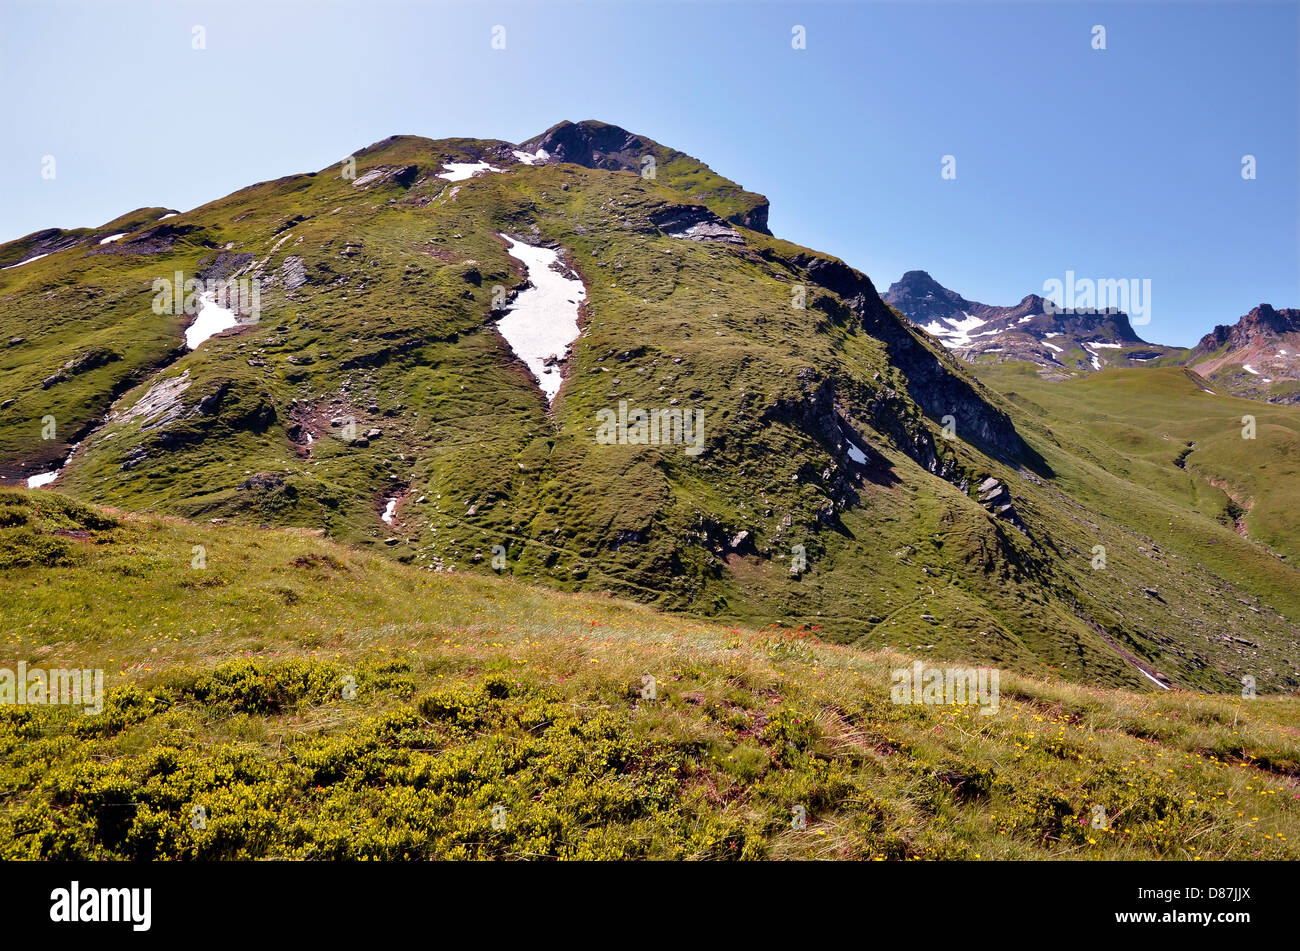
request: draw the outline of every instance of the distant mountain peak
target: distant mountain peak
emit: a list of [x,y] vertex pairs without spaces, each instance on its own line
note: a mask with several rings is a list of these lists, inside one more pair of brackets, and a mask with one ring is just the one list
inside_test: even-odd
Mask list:
[[883,297],[886,302],[895,307],[911,320],[922,323],[935,318],[946,319],[973,306],[971,302],[940,284],[925,270],[911,270],[904,273],[902,277],[891,285]]
[[1058,311],[1047,299],[1036,293],[1027,294],[1014,306],[995,306],[972,301],[940,284],[925,270],[909,270],[883,294],[883,299],[944,345],[971,362],[987,358],[999,362],[1015,360],[1034,362],[1053,377],[1077,371],[1091,371],[1117,364],[1145,363],[1162,355],[1166,350],[1146,343],[1133,330],[1127,315],[1121,312],[1074,313]]
[[1198,342],[1186,362],[1189,367],[1221,388],[1238,396],[1285,403],[1300,403],[1300,308],[1277,309],[1267,303],[1261,303],[1230,325],[1218,325]]

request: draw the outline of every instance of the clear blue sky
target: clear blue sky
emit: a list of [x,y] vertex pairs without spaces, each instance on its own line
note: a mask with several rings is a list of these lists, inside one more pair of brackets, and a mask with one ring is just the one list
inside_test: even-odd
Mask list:
[[[0,241],[52,226],[96,226],[139,206],[193,207],[254,182],[321,168],[390,133],[525,139],[564,118],[608,120],[694,155],[772,202],[771,227],[782,237],[838,255],[870,275],[882,291],[906,270],[919,267],[972,300],[1008,305],[1072,269],[1079,277],[1151,279],[1153,320],[1141,332],[1156,342],[1187,344],[1260,302],[1300,307],[1300,184],[1299,26],[1296,3],[551,3],[239,2],[157,3],[0,0],[0,130]],[[1242,181],[1241,159],[1255,154],[1259,178]],[[790,49],[794,24],[807,28],[807,50]],[[1107,50],[1090,48],[1094,24],[1107,27]],[[945,154],[956,156],[956,181],[940,179]],[[41,159],[56,156],[57,178],[41,179]],[[506,27],[506,50],[491,49],[491,29]],[[206,50],[192,49],[192,26],[206,28]]]

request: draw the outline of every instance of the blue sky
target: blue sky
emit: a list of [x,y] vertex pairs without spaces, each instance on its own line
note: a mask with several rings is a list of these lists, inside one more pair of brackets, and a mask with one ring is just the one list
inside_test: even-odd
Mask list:
[[[0,241],[47,227],[96,226],[138,206],[194,207],[254,182],[321,168],[390,133],[525,139],[562,119],[610,121],[699,157],[721,173],[772,199],[771,229],[783,238],[836,254],[870,275],[882,291],[907,269],[920,268],[972,300],[1009,305],[1072,269],[1078,277],[1151,279],[1151,320],[1142,335],[1157,342],[1186,345],[1259,303],[1300,307],[1300,25],[1295,2],[1261,3],[550,3],[241,2],[135,3],[7,0],[0,8],[0,129]],[[807,49],[791,49],[791,27],[806,26]],[[1106,27],[1106,51],[1091,49],[1093,25]],[[956,180],[939,176],[943,155],[956,157]],[[1254,154],[1259,177],[1242,180],[1241,161]],[[506,50],[491,49],[493,26],[506,27]],[[193,26],[205,27],[207,49],[192,49]],[[40,177],[45,154],[57,160],[54,180]]]

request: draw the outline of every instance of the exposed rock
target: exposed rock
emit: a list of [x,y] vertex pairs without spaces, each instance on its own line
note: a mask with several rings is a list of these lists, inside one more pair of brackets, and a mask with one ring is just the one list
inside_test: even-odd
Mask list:
[[120,359],[121,355],[110,349],[101,347],[84,352],[64,363],[60,369],[42,381],[42,389],[48,389],[59,383],[68,381],[74,376],[97,368]]
[[285,258],[282,264],[281,271],[286,290],[293,290],[304,285],[308,282],[304,259],[298,256],[290,255]]
[[696,241],[712,241],[743,246],[744,240],[740,233],[702,205],[669,205],[656,210],[649,215],[650,221],[662,232],[668,236]]
[[244,490],[273,491],[283,487],[285,483],[284,477],[276,473],[257,473],[240,484],[239,489]]
[[391,182],[404,188],[414,183],[419,171],[418,166],[414,165],[406,166],[379,166],[369,170],[357,178],[352,183],[353,187],[366,187]]

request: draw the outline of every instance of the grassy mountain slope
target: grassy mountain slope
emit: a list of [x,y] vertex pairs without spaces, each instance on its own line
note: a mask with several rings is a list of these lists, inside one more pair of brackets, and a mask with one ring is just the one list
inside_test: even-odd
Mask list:
[[[111,255],[80,244],[0,275],[0,307],[25,341],[5,350],[4,381],[15,402],[0,410],[0,462],[12,473],[36,471],[90,430],[55,487],[79,497],[128,509],[315,529],[419,567],[490,570],[494,546],[505,547],[509,575],[567,590],[601,590],[702,616],[819,627],[828,640],[937,657],[966,656],[1036,674],[1155,690],[1148,674],[1181,686],[1232,692],[1248,672],[1268,691],[1300,684],[1296,570],[1255,547],[1209,513],[1101,467],[1037,421],[1020,424],[1021,403],[983,386],[944,349],[883,304],[868,279],[837,260],[737,224],[732,184],[571,164],[521,164],[505,142],[394,137],[358,153],[355,182],[334,168],[256,185],[113,243]],[[499,232],[561,248],[589,291],[563,390],[552,408],[494,330],[494,287],[516,292],[524,281]],[[181,351],[181,318],[151,314],[151,281],[174,273],[257,276],[262,286],[261,322]],[[707,452],[694,458],[675,446],[597,446],[596,414],[625,400],[635,407],[692,407],[704,412]],[[501,170],[454,182],[438,177],[444,163],[484,161]],[[681,238],[681,221],[708,221],[718,240]],[[347,441],[337,419],[379,436]],[[60,423],[56,440],[38,441],[46,414]],[[979,487],[992,478],[1006,489],[995,505]],[[1093,545],[1107,545],[1109,568],[1091,566]],[[388,499],[397,499],[394,525],[380,521]],[[808,557],[806,571],[791,572],[798,545]],[[81,361],[93,343],[113,357]]]
[[[1027,381],[1023,370],[985,371],[980,376],[993,386],[1021,395],[1050,420],[1054,433],[1069,433],[1071,444],[1085,449],[1099,463],[1159,493],[1162,497],[1238,531],[1294,565],[1300,558],[1300,415],[1293,408],[1206,392],[1206,383],[1187,371],[1163,368],[1115,372],[1100,378],[1056,386]],[[1243,438],[1245,416],[1254,420],[1254,438]]]
[[[102,715],[49,706],[0,707],[0,848],[8,858],[424,858],[428,857],[961,858],[1295,858],[1300,836],[1300,723],[1293,700],[1105,690],[1004,674],[998,711],[988,717],[972,706],[909,706],[890,702],[890,671],[910,663],[905,655],[826,644],[807,631],[742,629],[695,621],[609,598],[548,592],[495,577],[427,572],[296,529],[267,530],[107,512],[49,491],[0,492],[0,594],[6,607],[8,652],[34,666],[107,667],[110,695]],[[192,568],[194,545],[206,546],[206,568]],[[807,812],[806,830],[791,827],[795,806]],[[647,676],[655,677],[655,698],[643,696]]]

